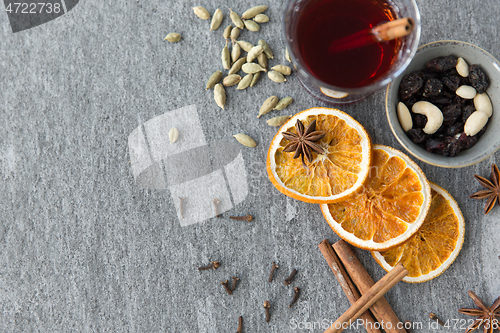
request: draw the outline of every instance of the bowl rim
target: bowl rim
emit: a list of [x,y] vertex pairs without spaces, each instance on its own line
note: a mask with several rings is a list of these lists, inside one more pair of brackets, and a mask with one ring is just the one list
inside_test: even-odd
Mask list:
[[[494,153],[500,149],[500,139],[491,152],[485,155],[480,158],[467,163],[462,163],[453,165],[451,164],[441,164],[438,162],[432,161],[420,155],[412,149],[406,144],[403,141],[396,133],[394,126],[390,119],[389,98],[389,92],[391,88],[394,81],[393,81],[386,87],[385,102],[386,116],[390,127],[393,134],[397,140],[405,149],[409,153],[416,158],[430,165],[445,168],[461,168],[471,166],[479,163],[491,157]],[[419,51],[425,48],[427,48],[435,44],[456,43],[467,45],[472,47],[481,51],[492,58],[498,63],[500,62],[490,53],[482,48],[470,43],[456,40],[441,40],[437,41],[431,42],[418,47],[417,51],[415,55],[412,60],[417,56]],[[402,75],[403,73],[399,74]]]

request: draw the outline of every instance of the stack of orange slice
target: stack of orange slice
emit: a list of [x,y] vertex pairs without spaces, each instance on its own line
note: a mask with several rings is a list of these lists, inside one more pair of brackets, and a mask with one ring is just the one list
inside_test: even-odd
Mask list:
[[[410,273],[405,282],[423,282],[441,274],[456,258],[463,242],[463,217],[454,199],[444,190],[433,184],[432,189],[424,173],[410,158],[398,150],[383,145],[372,145],[370,138],[361,124],[341,110],[325,108],[312,108],[297,114],[286,122],[274,137],[268,152],[267,169],[270,180],[278,190],[289,196],[302,201],[321,204],[321,209],[326,220],[334,231],[344,240],[357,247],[372,251],[375,258],[384,269],[389,270],[399,262],[403,262]],[[282,135],[285,131],[294,132],[294,126],[298,119],[306,126],[316,119],[316,131],[325,131],[325,135],[318,143],[324,153],[312,152],[312,160],[304,166],[299,158],[294,158],[294,153],[282,151],[289,141]]]

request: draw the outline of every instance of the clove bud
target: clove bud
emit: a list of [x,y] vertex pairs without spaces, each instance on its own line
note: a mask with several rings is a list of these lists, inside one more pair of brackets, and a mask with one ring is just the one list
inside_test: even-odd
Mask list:
[[203,271],[201,270],[217,269],[221,265],[219,261],[213,261],[208,265],[199,267],[198,270]]
[[297,273],[297,270],[295,269],[293,269],[289,277],[284,280],[284,285],[290,285],[293,279]]
[[445,325],[445,324],[436,314],[431,312],[430,314],[429,312],[429,318],[436,321],[438,324],[444,327]]
[[232,295],[232,291],[230,287],[229,286],[228,280],[223,281],[225,282],[221,282],[221,284],[229,295]]
[[238,321],[238,327],[236,333],[241,333],[242,331],[243,317],[241,316],[239,316]]
[[235,220],[243,220],[249,222],[253,220],[253,216],[251,215],[247,215],[245,216],[230,216],[230,219]]
[[237,282],[239,279],[238,277],[234,276],[232,278],[232,286],[231,290],[234,291],[236,287]]
[[270,283],[272,282],[273,276],[276,269],[280,267],[276,265],[275,262],[273,262],[268,281]]
[[263,305],[263,306],[265,310],[265,321],[268,322],[270,321],[270,305],[269,301],[266,300]]
[[295,304],[299,297],[300,288],[296,287],[294,289],[294,293],[293,298],[291,302],[288,307],[290,308],[294,304]]

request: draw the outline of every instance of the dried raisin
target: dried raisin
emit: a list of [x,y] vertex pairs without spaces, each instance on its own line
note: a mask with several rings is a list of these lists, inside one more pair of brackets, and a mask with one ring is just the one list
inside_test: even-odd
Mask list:
[[472,113],[476,111],[475,107],[471,105],[467,106],[465,106],[463,110],[462,119],[463,124],[465,124],[466,121]]
[[436,153],[441,154],[443,154],[444,149],[446,148],[446,144],[445,144],[443,139],[432,139],[432,138],[426,141],[425,147],[427,151]]
[[433,70],[437,72],[443,72],[451,69],[456,67],[457,62],[458,58],[450,55],[451,56],[442,57],[438,57],[431,60],[427,63],[427,68]]
[[417,144],[420,143],[424,142],[427,137],[426,135],[421,128],[417,128],[419,129],[411,129],[408,131],[406,133],[412,142],[417,143]]
[[472,86],[476,89],[477,93],[481,94],[485,92],[489,86],[489,80],[485,73],[484,72],[480,67],[479,65],[471,65],[469,68],[469,79]]
[[426,80],[423,91],[422,96],[427,97],[436,97],[440,95],[442,91],[443,87],[443,84],[439,79],[435,78],[431,78],[427,80]]
[[415,72],[408,75],[404,76],[401,82],[399,89],[399,93],[401,100],[406,100],[419,91],[423,87],[424,83],[424,74],[421,72]]
[[442,78],[442,82],[450,91],[455,92],[461,84],[460,79],[458,76],[448,76]]
[[443,118],[443,124],[446,125],[450,125],[454,123],[458,119],[462,112],[460,105],[455,104],[444,107],[442,110]]

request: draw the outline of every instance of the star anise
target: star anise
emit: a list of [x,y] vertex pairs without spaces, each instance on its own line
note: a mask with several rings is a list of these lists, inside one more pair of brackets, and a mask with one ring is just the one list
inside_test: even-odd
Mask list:
[[474,175],[475,179],[486,189],[477,192],[469,196],[469,198],[478,199],[483,199],[488,198],[484,209],[484,213],[488,214],[495,205],[495,203],[498,201],[500,205],[500,187],[499,183],[500,177],[500,172],[498,168],[495,164],[491,164],[491,173],[490,177],[491,181],[477,175]]
[[496,329],[500,328],[499,324],[500,314],[500,296],[496,299],[491,307],[486,306],[484,302],[473,292],[469,290],[469,295],[473,300],[476,305],[480,309],[475,309],[463,308],[459,309],[458,312],[464,314],[477,317],[473,324],[467,328],[466,333],[471,332],[483,326],[484,333],[492,333]]
[[316,131],[316,120],[311,122],[305,130],[303,123],[298,119],[295,126],[296,130],[296,133],[286,131],[282,133],[285,138],[290,141],[283,150],[285,152],[295,152],[293,158],[297,158],[301,156],[303,165],[306,166],[304,160],[304,155],[309,163],[312,161],[312,151],[321,154],[325,152],[316,142],[325,136],[325,131]]

